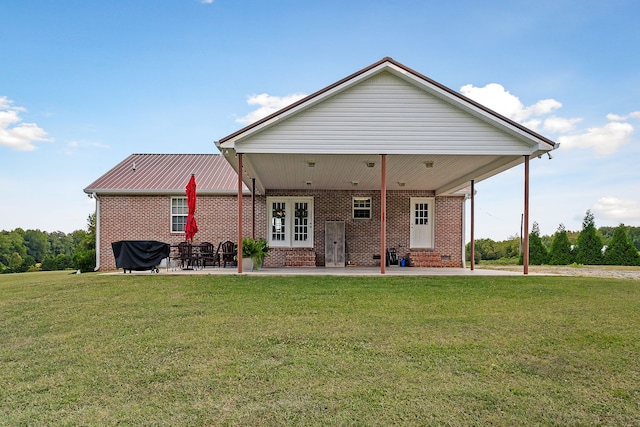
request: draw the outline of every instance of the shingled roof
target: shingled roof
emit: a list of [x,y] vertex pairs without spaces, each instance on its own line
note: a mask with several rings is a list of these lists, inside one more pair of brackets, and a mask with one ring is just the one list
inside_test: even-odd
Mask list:
[[[237,174],[223,156],[214,154],[132,154],[84,189],[85,194],[184,194],[186,185],[191,175],[196,174],[197,194],[237,194]],[[249,190],[243,186],[244,192]]]

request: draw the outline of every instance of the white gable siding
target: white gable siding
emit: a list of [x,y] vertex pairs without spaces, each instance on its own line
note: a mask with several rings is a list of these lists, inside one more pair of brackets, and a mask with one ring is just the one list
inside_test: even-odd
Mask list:
[[271,126],[243,140],[237,141],[236,150],[247,153],[344,153],[355,154],[371,152],[397,154],[530,154],[532,146],[473,116],[388,72],[382,72],[350,88],[287,118],[274,121],[277,126]]

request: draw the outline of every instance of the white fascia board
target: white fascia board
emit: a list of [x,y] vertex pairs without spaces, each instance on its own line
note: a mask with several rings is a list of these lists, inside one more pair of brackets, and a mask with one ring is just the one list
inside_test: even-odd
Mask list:
[[314,146],[312,150],[307,149],[303,146],[282,148],[278,147],[273,147],[267,150],[263,147],[255,149],[247,149],[243,154],[289,154],[312,155],[378,155],[382,154],[399,155],[492,155],[496,156],[527,155],[533,155],[538,152],[530,147],[523,146],[521,149],[501,150],[494,149],[475,151],[453,150],[445,148],[430,148],[426,150],[409,149],[405,149],[390,145],[380,146],[371,145],[373,146],[358,148],[348,147],[337,150],[333,147],[328,147],[324,149]]
[[393,71],[395,75],[420,87],[435,96],[479,118],[513,134],[516,134],[519,138],[531,146],[537,146],[538,149],[548,151],[554,149],[545,141],[540,139],[507,121],[501,120],[499,116],[496,116],[473,104],[465,101],[462,94],[455,95],[396,66],[392,64],[388,64],[388,68]]

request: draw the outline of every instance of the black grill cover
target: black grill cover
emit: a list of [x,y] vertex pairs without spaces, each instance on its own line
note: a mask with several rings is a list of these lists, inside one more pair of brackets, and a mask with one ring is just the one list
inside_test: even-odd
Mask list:
[[121,268],[127,270],[143,270],[152,269],[160,264],[163,259],[169,257],[170,251],[170,245],[162,242],[150,240],[128,240],[124,241],[112,242],[112,247],[114,254],[117,268]]

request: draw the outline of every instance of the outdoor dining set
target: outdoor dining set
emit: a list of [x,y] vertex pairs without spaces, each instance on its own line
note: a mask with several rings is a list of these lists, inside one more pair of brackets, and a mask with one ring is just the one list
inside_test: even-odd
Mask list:
[[237,265],[237,248],[235,243],[231,241],[220,242],[217,246],[209,242],[193,243],[189,241],[184,241],[171,246],[170,265],[174,268],[180,268],[184,270],[188,270],[203,269],[207,267],[225,267],[228,265]]

